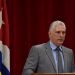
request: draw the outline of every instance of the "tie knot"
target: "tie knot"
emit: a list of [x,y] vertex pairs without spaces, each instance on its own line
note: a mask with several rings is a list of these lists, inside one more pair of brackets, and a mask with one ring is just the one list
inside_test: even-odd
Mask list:
[[56,47],[56,51],[61,51],[60,47],[58,47],[60,46]]

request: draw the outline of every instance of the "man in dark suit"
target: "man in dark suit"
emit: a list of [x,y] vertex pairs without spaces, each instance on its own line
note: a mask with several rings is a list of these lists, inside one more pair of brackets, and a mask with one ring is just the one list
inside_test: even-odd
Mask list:
[[49,34],[49,38],[50,38],[49,42],[38,45],[32,46],[32,47],[31,49],[25,65],[23,71],[22,75],[31,75],[33,73],[66,73],[73,72],[74,61],[74,57],[73,54],[72,49],[70,49],[66,47],[62,46],[63,43],[65,39],[66,32],[66,28],[65,24],[61,21],[55,21],[51,23],[48,34]]

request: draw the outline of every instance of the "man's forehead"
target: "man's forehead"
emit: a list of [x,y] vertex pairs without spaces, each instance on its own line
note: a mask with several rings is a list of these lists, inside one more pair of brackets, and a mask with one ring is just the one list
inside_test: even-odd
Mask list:
[[62,25],[63,26],[60,25],[58,26],[57,26],[54,28],[52,29],[55,31],[66,31],[66,27]]
[[66,29],[65,25],[58,25],[54,28],[57,29]]

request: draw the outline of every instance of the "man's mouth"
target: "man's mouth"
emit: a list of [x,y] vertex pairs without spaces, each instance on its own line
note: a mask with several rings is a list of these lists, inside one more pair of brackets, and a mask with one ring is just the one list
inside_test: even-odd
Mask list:
[[60,41],[64,41],[64,39],[57,39]]

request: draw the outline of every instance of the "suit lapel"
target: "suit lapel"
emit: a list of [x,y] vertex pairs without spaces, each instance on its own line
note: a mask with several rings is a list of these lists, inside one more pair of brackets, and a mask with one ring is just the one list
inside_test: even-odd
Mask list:
[[46,53],[50,60],[50,63],[51,61],[54,68],[55,72],[57,72],[55,63],[52,51],[50,45],[49,41],[46,45]]

